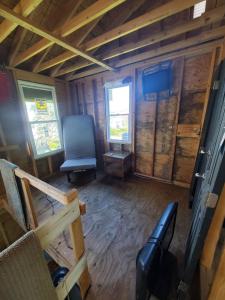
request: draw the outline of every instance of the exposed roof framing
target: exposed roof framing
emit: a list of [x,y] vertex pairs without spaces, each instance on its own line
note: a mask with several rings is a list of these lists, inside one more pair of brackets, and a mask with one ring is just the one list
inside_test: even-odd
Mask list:
[[[74,6],[74,4],[71,0],[70,10],[66,16],[66,18],[63,14],[63,17],[61,21],[61,23],[65,24],[69,21],[71,20],[71,19],[77,11],[79,7],[82,3],[85,0],[78,0]],[[40,59],[38,60],[33,68],[34,73],[37,69],[38,69],[40,64],[42,63],[49,52],[51,51],[52,47],[51,45],[49,48],[45,49],[45,50]],[[13,60],[12,63],[9,65],[13,65]],[[55,31],[57,34],[57,29]],[[57,27],[60,28],[60,25]],[[16,57],[15,55],[14,59]],[[78,44],[77,46],[79,46]]]
[[[14,7],[13,11],[26,17],[27,16],[44,0],[20,0],[20,2]],[[4,20],[0,25],[0,43],[4,41],[3,40],[17,27],[17,24],[12,22],[8,20]]]
[[[0,0],[0,17],[5,19],[0,24],[0,53],[1,61],[8,62],[13,67],[23,63],[22,68],[38,73],[43,71],[50,76],[56,77],[63,76],[65,80],[72,80],[110,70],[115,70],[136,63],[140,66],[145,63],[156,63],[161,60],[174,58],[181,55],[193,55],[201,53],[206,53],[221,44],[225,36],[225,0],[218,1],[208,0],[211,4],[207,6],[207,11],[200,17],[193,20],[192,15],[193,6],[202,0],[160,0],[156,1],[140,0],[68,0],[65,4],[64,0],[9,0],[11,1]],[[14,34],[10,34],[18,25],[19,27]]]
[[[79,38],[76,39],[75,44],[78,48],[83,41],[84,41],[91,31],[95,28],[99,21],[100,21],[101,17],[99,17],[99,18],[93,21],[87,25],[88,26],[83,27],[83,31],[82,34],[80,34]],[[55,76],[59,71],[62,66],[63,66],[64,62],[63,60],[63,62],[57,65],[51,72],[51,76]],[[38,71],[40,64],[39,65],[35,71]]]
[[[111,29],[114,27],[119,24],[123,24],[145,1],[146,0],[138,0],[140,1],[136,1],[136,4],[133,0],[133,3],[125,3],[127,4],[124,10],[121,10],[119,14],[110,22],[106,28],[104,28],[106,31]],[[38,72],[40,72],[47,69],[57,65],[65,62],[70,59],[75,57],[76,55],[68,51],[65,52],[47,61],[42,63],[39,67],[40,68],[35,70]],[[97,47],[92,53],[97,50]]]
[[12,22],[16,23],[16,24],[21,26],[50,41],[80,56],[101,66],[109,70],[113,70],[113,68],[88,54],[75,47],[70,43],[66,42],[63,38],[61,38],[56,35],[51,33],[30,21],[26,18],[17,14],[13,10],[9,9],[3,5],[0,4],[0,15],[5,18]]
[[[98,0],[92,5],[87,8],[77,15],[72,18],[72,19],[59,29],[55,33],[59,34],[60,36],[65,37],[89,23],[127,0]],[[35,55],[39,53],[53,44],[54,42],[46,39],[42,39],[26,50],[19,55],[15,60],[13,66],[16,66],[29,59]]]
[[[126,58],[121,60],[117,63],[115,65],[116,68],[123,67],[133,63],[144,62],[148,61],[149,64],[155,64],[159,62],[179,57],[184,56],[201,54],[210,52],[214,48],[222,44],[223,39],[213,41],[203,44],[205,43],[199,45],[199,41],[207,40],[206,35],[205,38],[200,39],[199,37],[190,38],[184,41],[180,41],[154,50],[147,51],[143,53],[133,56],[132,59]],[[106,71],[103,67],[97,67],[81,72],[69,77],[68,80],[73,80],[93,75]],[[225,27],[224,32],[225,34]]]
[[[175,26],[169,29],[161,31],[161,32],[153,34],[149,37],[139,41],[135,42],[128,43],[124,45],[110,50],[101,55],[100,59],[105,60],[119,56],[123,54],[131,52],[141,48],[145,47],[176,36],[180,34],[184,33],[200,28],[200,27],[214,23],[220,20],[224,17],[225,13],[225,5],[223,5],[210,11],[206,13],[200,17],[191,21],[186,21],[183,25],[179,26]],[[85,67],[92,65],[90,62],[83,63],[77,64],[61,69],[55,76],[60,76],[71,72],[76,71]],[[218,35],[221,36],[222,31],[218,30]]]
[[[148,12],[143,15],[129,21],[91,40],[86,43],[83,47],[84,51],[89,51],[101,46],[121,37],[129,34],[142,28],[155,23],[168,17],[184,10],[191,7],[195,4],[201,0],[174,0],[155,8]],[[70,53],[71,52],[66,51],[58,57],[59,58],[58,63],[62,63],[62,57],[65,61],[75,56]],[[39,71],[44,69],[43,66],[46,69],[53,66],[51,59],[48,66],[48,62],[43,63],[40,67]],[[55,66],[57,63],[57,58],[54,58]]]

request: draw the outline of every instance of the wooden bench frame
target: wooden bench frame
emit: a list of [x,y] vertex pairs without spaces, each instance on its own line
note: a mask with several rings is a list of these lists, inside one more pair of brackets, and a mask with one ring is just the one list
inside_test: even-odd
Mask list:
[[[90,286],[90,278],[85,253],[85,249],[82,224],[81,221],[81,215],[86,214],[86,208],[85,203],[79,201],[77,189],[72,189],[67,192],[64,192],[37,178],[18,168],[15,168],[14,172],[16,176],[21,182],[26,207],[29,221],[30,228],[35,231],[39,239],[43,249],[47,249],[53,240],[69,226],[70,231],[70,235],[73,247],[73,251],[75,259],[75,266],[73,266],[65,260],[61,260],[58,256],[49,251],[48,252],[59,265],[63,265],[68,267],[71,269],[64,280],[56,289],[57,294],[59,299],[64,299],[69,291],[77,281],[80,287],[82,297],[84,298]],[[61,203],[65,206],[55,215],[39,226],[38,225],[37,216],[34,209],[30,185]],[[4,208],[13,216],[6,201],[2,200]]]

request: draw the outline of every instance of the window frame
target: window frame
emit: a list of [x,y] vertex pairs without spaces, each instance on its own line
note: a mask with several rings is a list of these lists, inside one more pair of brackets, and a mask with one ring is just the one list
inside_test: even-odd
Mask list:
[[[113,82],[110,82],[105,84],[105,89],[106,109],[106,120],[107,138],[107,142],[109,143],[128,144],[132,144],[132,97],[132,91],[133,93],[132,86],[132,82],[123,83],[122,81],[117,81]],[[109,95],[108,90],[110,89],[123,87],[125,86],[129,86],[129,113],[127,114],[110,114],[109,109]],[[121,140],[111,139],[110,136],[110,116],[121,116],[123,115],[128,115],[128,140]]]
[[[64,151],[63,145],[62,130],[61,123],[58,106],[57,101],[55,86],[43,84],[27,81],[22,80],[18,80],[17,82],[19,90],[20,97],[25,115],[25,121],[27,126],[27,130],[29,141],[31,146],[32,154],[35,160],[36,159],[40,159],[46,157],[52,156],[53,155]],[[26,102],[23,89],[24,87],[36,89],[46,90],[51,92],[54,106],[56,119],[55,120],[45,121],[29,121],[29,118],[26,106]],[[53,150],[49,152],[41,154],[38,154],[37,151],[33,134],[31,125],[34,124],[43,123],[47,123],[50,122],[56,122],[58,129],[60,142],[61,144],[61,148],[56,150]]]

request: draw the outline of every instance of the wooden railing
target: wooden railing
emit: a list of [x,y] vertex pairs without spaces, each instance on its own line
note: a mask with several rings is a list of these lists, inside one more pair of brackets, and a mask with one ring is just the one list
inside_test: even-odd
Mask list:
[[[29,221],[29,226],[37,235],[40,241],[42,248],[48,251],[49,246],[68,226],[70,230],[70,235],[73,247],[73,251],[76,263],[70,271],[63,282],[56,288],[57,294],[59,299],[64,299],[69,291],[77,281],[80,286],[82,297],[84,297],[90,285],[90,278],[85,253],[85,249],[82,225],[81,220],[81,215],[85,214],[86,210],[85,203],[79,201],[77,189],[72,189],[67,192],[64,192],[53,186],[27,173],[19,168],[16,168],[14,171],[17,178],[21,181],[27,213]],[[34,207],[30,186],[34,187],[45,194],[53,198],[65,206],[56,214],[52,216],[41,225],[38,226],[37,216]],[[4,206],[10,213],[10,207],[7,207],[7,202],[4,201]],[[58,256],[53,257],[57,263],[61,264],[61,262],[58,258]],[[48,254],[52,256],[52,252]]]

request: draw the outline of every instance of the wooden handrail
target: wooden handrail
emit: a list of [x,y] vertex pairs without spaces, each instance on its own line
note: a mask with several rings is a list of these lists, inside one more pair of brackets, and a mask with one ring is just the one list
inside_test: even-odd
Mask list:
[[76,189],[74,188],[67,192],[64,192],[37,178],[20,169],[21,168],[16,168],[15,171],[15,175],[21,179],[25,178],[29,180],[29,184],[34,187],[53,198],[61,203],[65,205],[69,203],[75,199],[77,197],[78,193]]

